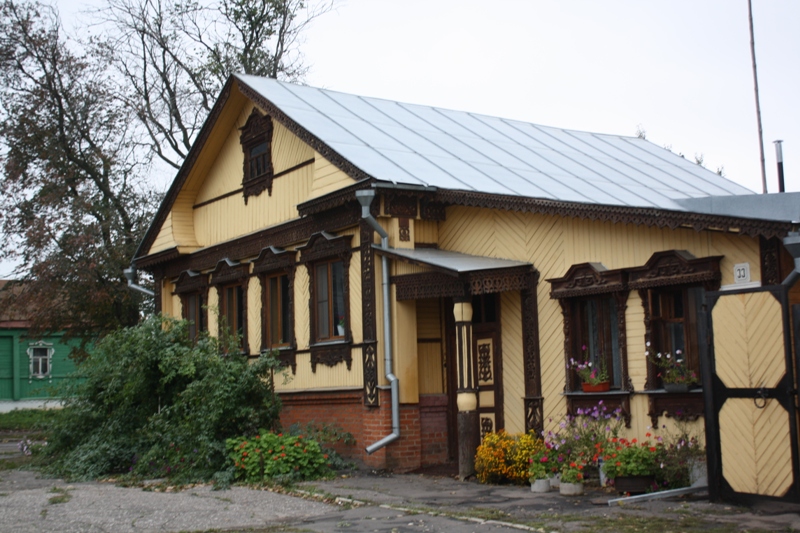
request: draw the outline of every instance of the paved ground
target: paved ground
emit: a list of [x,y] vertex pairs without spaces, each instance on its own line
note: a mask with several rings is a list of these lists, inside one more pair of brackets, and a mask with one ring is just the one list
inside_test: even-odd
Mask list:
[[[800,531],[800,515],[796,507],[763,506],[755,509],[743,509],[709,502],[700,497],[642,503],[610,508],[606,501],[618,495],[600,488],[591,489],[584,497],[568,498],[555,493],[534,494],[524,487],[490,486],[433,475],[395,475],[366,471],[328,481],[302,484],[296,496],[237,487],[227,491],[213,491],[206,487],[196,487],[178,492],[155,492],[138,488],[124,488],[111,483],[74,483],[42,478],[35,472],[23,470],[0,471],[0,532],[138,532],[255,531],[372,532],[376,531],[407,532],[443,531],[456,533],[481,532],[554,531],[561,532],[586,531],[587,525],[612,524],[620,518],[641,520],[643,531],[665,530],[659,526],[659,517],[704,520],[734,530]],[[17,454],[15,442],[0,443],[0,459]]]

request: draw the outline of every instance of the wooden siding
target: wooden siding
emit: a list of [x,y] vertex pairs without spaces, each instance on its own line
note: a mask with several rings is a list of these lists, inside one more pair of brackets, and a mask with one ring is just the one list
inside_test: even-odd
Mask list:
[[523,336],[521,312],[521,301],[519,292],[503,292],[501,296],[502,335],[501,340],[503,363],[504,418],[505,428],[508,433],[521,433],[525,431],[524,405],[523,401],[524,391],[524,373],[522,340]]
[[278,392],[320,390],[329,390],[361,388],[363,383],[363,360],[362,351],[360,347],[352,349],[352,367],[349,371],[344,361],[332,367],[321,364],[316,365],[316,372],[312,372],[310,356],[308,352],[296,354],[297,367],[297,373],[293,375],[290,370],[283,373],[284,378],[276,376],[275,387]]
[[769,400],[763,409],[757,408],[751,398],[731,398],[726,401],[719,413],[720,436],[722,465],[722,474],[734,490],[738,492],[780,497],[786,494],[793,482],[791,445],[788,414],[784,408],[775,400]]
[[444,358],[441,322],[441,308],[439,300],[435,299],[416,300],[417,338],[422,341],[417,343],[417,350],[419,361],[419,394],[439,394],[445,392],[443,358]]
[[[545,279],[563,276],[571,265],[587,262],[600,262],[610,269],[641,266],[657,251],[673,249],[686,250],[698,257],[721,255],[722,285],[733,284],[733,264],[743,262],[750,262],[751,278],[755,281],[760,279],[759,240],[744,236],[711,231],[697,232],[692,229],[664,229],[563,218],[553,216],[463,207],[447,208],[447,220],[438,224],[439,248],[478,255],[526,261],[531,262],[541,274],[537,291],[545,427],[552,430],[565,414],[566,407],[563,395],[565,377],[563,321],[560,305],[550,297],[550,285]],[[638,295],[634,290],[629,295],[626,313],[629,374],[636,390],[642,390],[646,379],[643,312]],[[506,342],[513,346],[512,331],[520,325],[504,295],[503,308],[504,367],[521,367],[521,351],[506,350]],[[650,424],[646,395],[637,395],[632,399],[633,425],[631,432],[642,437]],[[514,414],[513,401],[525,395],[521,383],[514,384],[514,377],[505,384],[507,428],[515,428],[522,413]],[[511,370],[505,370],[503,375],[512,375]]]
[[420,243],[438,243],[439,237],[438,226],[438,222],[427,220],[416,220],[413,222],[415,234],[413,242]]
[[327,160],[320,154],[315,152],[314,156],[316,162],[314,166],[313,179],[313,183],[311,189],[311,197],[314,198],[327,194],[336,190],[353,184],[355,181]]
[[260,281],[258,277],[254,276],[249,278],[247,286],[247,336],[248,346],[251,354],[259,354],[261,350],[261,336],[262,332],[261,327],[262,318],[261,314],[262,304],[262,290]]
[[716,370],[719,377],[727,387],[740,388],[776,387],[785,373],[785,367],[783,337],[783,327],[780,304],[769,292],[759,292],[731,295],[726,295],[719,299],[712,311]]

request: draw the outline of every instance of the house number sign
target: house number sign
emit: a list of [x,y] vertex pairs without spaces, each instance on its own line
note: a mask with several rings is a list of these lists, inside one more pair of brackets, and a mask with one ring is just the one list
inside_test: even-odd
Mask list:
[[734,265],[734,282],[738,284],[743,283],[748,283],[751,281],[750,274],[750,267],[749,263],[740,263]]

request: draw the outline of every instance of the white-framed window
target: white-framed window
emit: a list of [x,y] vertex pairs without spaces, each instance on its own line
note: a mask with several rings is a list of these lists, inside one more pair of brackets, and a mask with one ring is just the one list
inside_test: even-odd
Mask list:
[[54,349],[52,344],[43,341],[39,341],[34,343],[30,343],[27,352],[29,359],[29,383],[34,378],[41,379],[48,378],[52,379],[52,357],[54,353]]

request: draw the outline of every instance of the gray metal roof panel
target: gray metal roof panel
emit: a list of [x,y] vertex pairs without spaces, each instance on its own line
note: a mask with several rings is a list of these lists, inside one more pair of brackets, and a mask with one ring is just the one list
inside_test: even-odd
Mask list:
[[[482,256],[476,256],[445,250],[429,248],[408,249],[402,248],[389,248],[388,253],[392,255],[406,259],[410,261],[423,264],[457,273],[465,273],[486,270],[532,266],[526,262]],[[379,252],[385,251],[379,245],[373,244],[373,248]]]
[[482,115],[352,95],[245,75],[236,75],[240,80],[278,107],[291,118],[361,170],[377,179],[396,183],[421,184],[442,188],[597,204],[687,210],[675,200],[720,195],[753,194],[749,190],[648,141],[638,138],[567,130]]

